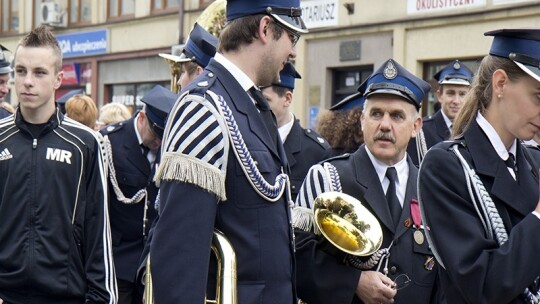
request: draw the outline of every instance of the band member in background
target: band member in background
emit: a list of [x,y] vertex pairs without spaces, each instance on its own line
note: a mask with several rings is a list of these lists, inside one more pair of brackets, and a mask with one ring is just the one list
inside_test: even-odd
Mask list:
[[[418,165],[428,149],[440,142],[449,139],[453,122],[463,103],[464,97],[469,91],[473,76],[473,72],[462,63],[455,59],[433,76],[439,84],[436,94],[437,99],[440,105],[440,109],[432,115],[423,118],[422,134],[409,142],[408,152],[415,164]],[[419,160],[418,153],[419,143],[425,144],[426,151],[420,151],[421,156]]]
[[[437,270],[434,266],[434,259],[424,236],[417,200],[417,169],[406,152],[407,144],[421,129],[422,121],[418,112],[422,100],[430,89],[429,84],[413,75],[390,58],[360,86],[359,91],[364,93],[365,100],[361,120],[365,143],[354,153],[335,157],[311,168],[301,188],[294,211],[294,224],[297,229],[297,282],[299,297],[311,304],[390,303],[441,303],[436,285]],[[350,255],[338,249],[314,233],[313,201],[318,195],[329,191],[337,191],[356,197],[375,216],[382,228],[382,246],[369,260]]]
[[51,30],[42,24],[23,37],[15,52],[14,67],[15,91],[20,105],[13,117],[0,120],[0,224],[0,297],[7,303],[61,303],[72,304],[117,302],[117,290],[110,238],[106,188],[106,175],[101,156],[100,144],[94,131],[63,115],[55,106],[54,94],[63,80],[61,48]]
[[228,23],[220,34],[218,51],[203,73],[183,89],[183,97],[177,102],[168,119],[162,150],[162,161],[156,178],[160,183],[160,203],[159,216],[154,229],[150,252],[155,301],[160,304],[203,303],[206,295],[212,299],[215,287],[215,268],[209,264],[214,227],[223,232],[234,248],[238,262],[237,273],[238,303],[272,303],[289,304],[296,303],[294,280],[294,249],[289,204],[283,194],[287,185],[286,158],[270,108],[258,87],[275,83],[285,63],[296,56],[295,45],[301,34],[307,32],[302,20],[299,0],[282,0],[248,1],[233,0],[227,2],[226,12]]
[[104,128],[100,131],[105,138],[105,143],[108,151],[110,172],[108,184],[109,194],[109,207],[113,249],[118,282],[119,304],[131,304],[142,303],[142,295],[135,282],[136,274],[148,231],[157,214],[154,205],[158,189],[153,180],[155,172],[155,162],[158,155],[165,125],[165,120],[178,96],[160,85],[156,85],[140,99],[146,105],[130,119]]
[[6,102],[6,98],[9,93],[9,84],[10,74],[12,70],[9,62],[7,59],[7,55],[3,52],[9,50],[0,44],[0,119],[11,115],[11,113],[4,108],[2,104]]
[[538,278],[540,271],[538,256],[540,249],[540,213],[538,169],[529,152],[519,141],[531,139],[540,129],[540,29],[503,29],[484,33],[494,37],[489,54],[482,61],[472,85],[471,91],[454,123],[453,132],[454,140],[438,144],[429,150],[420,168],[419,179],[419,192],[424,219],[433,250],[440,264],[441,281],[448,303],[538,303]]
[[293,99],[293,92],[295,85],[295,79],[301,78],[300,74],[297,72],[292,63],[288,62],[280,73],[280,81],[273,84],[262,89],[263,94],[267,100],[270,107],[276,118],[280,138],[283,143],[289,165],[290,171],[289,177],[291,182],[292,199],[295,200],[301,185],[310,167],[328,157],[330,147],[326,141],[321,136],[311,129],[304,129],[291,111],[290,107]]

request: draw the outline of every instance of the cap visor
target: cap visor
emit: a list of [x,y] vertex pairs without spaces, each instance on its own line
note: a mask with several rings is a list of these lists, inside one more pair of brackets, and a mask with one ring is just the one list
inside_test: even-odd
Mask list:
[[168,60],[172,61],[176,63],[180,63],[194,61],[194,60],[195,59],[191,58],[186,57],[183,53],[181,56],[177,56],[169,54],[159,53],[159,56]]
[[11,72],[12,70],[10,66],[6,66],[4,67],[0,67],[0,74],[6,74]]
[[447,79],[449,80],[444,80],[440,82],[441,86],[443,84],[460,85],[469,86],[471,85],[469,81],[462,79]]
[[514,61],[519,67],[529,75],[535,79],[540,82],[540,70],[538,67],[534,67],[520,63],[521,62]]
[[292,30],[303,34],[308,33],[308,30],[305,24],[300,16],[296,17],[293,17],[285,15],[272,14],[273,17],[277,20],[283,25]]

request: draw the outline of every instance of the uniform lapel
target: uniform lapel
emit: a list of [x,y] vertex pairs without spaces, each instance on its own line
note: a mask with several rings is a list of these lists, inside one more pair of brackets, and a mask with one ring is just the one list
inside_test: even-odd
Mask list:
[[354,155],[354,163],[356,175],[356,182],[361,185],[361,187],[365,189],[364,196],[364,202],[368,204],[382,224],[388,228],[393,234],[395,230],[389,209],[387,205],[386,198],[376,171],[365,149],[367,149],[365,145],[362,145]]
[[141,147],[137,139],[134,123],[134,119],[138,116],[135,116],[126,123],[125,127],[128,131],[128,139],[124,141],[122,147],[125,151],[123,155],[127,155],[127,161],[133,164],[133,166],[139,170],[144,174],[149,174],[150,170],[150,165],[147,159],[143,154],[141,150]]
[[291,168],[296,164],[296,160],[294,155],[301,152],[302,145],[301,144],[302,132],[303,132],[297,120],[295,120],[292,128],[284,144],[288,162]]
[[[491,193],[493,200],[497,199],[501,201],[509,207],[519,212],[524,216],[533,211],[534,207],[526,202],[537,202],[538,192],[538,187],[531,172],[531,168],[526,161],[521,145],[518,145],[517,153],[518,167],[518,184],[510,174],[505,164],[492,147],[487,137],[475,121],[471,126],[465,135],[465,140],[469,142],[476,142],[477,144],[468,146],[471,155],[475,161],[473,165],[476,171],[480,176],[483,175],[493,180],[491,187],[485,184],[486,189]],[[526,189],[535,189],[535,191],[523,191]]]
[[410,202],[414,199],[417,199],[417,184],[418,170],[416,166],[412,162],[411,158],[407,155],[407,160],[409,168],[409,173],[406,190],[403,206],[403,210],[401,215],[400,220],[396,228],[396,232],[394,236],[394,240],[398,238],[406,232],[409,228],[404,224],[406,220],[411,220]]
[[441,140],[442,141],[449,139],[450,135],[450,131],[447,126],[441,111],[440,109],[437,113],[435,119],[434,117],[437,133],[437,134]]
[[[225,89],[230,97],[230,100],[226,100],[229,106],[234,109],[239,113],[243,114],[251,131],[275,156],[281,160],[281,157],[277,147],[273,143],[273,141],[256,107],[248,94],[240,85],[237,81],[235,81],[228,83],[221,83],[222,87]],[[217,80],[221,82],[221,79],[235,79],[222,65],[212,60],[206,70],[212,71],[218,75],[224,75],[217,77]],[[235,117],[237,120],[240,119]]]

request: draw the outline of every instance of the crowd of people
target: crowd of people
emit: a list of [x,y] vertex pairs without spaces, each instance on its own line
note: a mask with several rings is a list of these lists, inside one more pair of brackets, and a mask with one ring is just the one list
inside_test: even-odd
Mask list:
[[[304,128],[291,110],[295,84],[303,79],[293,64],[299,37],[308,31],[303,21],[299,0],[227,1],[227,23],[217,39],[196,23],[179,58],[183,70],[177,85],[183,89],[179,95],[157,84],[141,98],[144,108],[133,113],[119,103],[109,103],[98,110],[93,99],[78,92],[66,96],[61,108],[54,96],[63,79],[61,50],[50,28],[41,25],[25,35],[15,50],[12,64],[0,49],[0,104],[8,93],[9,74],[13,72],[18,108],[0,108],[0,256],[0,303],[103,303],[142,304],[144,299],[157,304],[199,303],[229,294],[231,303],[327,304],[376,303],[539,303],[540,268],[534,258],[540,249],[539,161],[540,107],[540,29],[505,29],[486,32],[494,40],[476,73],[456,59],[433,75],[439,86],[433,89],[441,108],[431,116],[421,118],[420,109],[432,87],[393,59],[386,60],[358,87],[359,91],[320,113],[315,130]],[[233,256],[217,256],[211,253],[218,235],[234,248]],[[232,291],[218,291],[215,287],[224,277],[233,281]],[[224,258],[237,266],[231,273],[220,273]],[[151,274],[152,298],[145,277]],[[360,203],[362,213],[352,213]]]

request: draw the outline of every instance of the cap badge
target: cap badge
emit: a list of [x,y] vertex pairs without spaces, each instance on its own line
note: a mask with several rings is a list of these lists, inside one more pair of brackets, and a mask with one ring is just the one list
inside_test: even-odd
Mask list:
[[459,62],[455,62],[453,66],[454,69],[459,70],[461,67]]
[[384,70],[383,74],[385,78],[390,80],[396,78],[398,73],[396,68],[392,61],[388,61],[388,62]]

